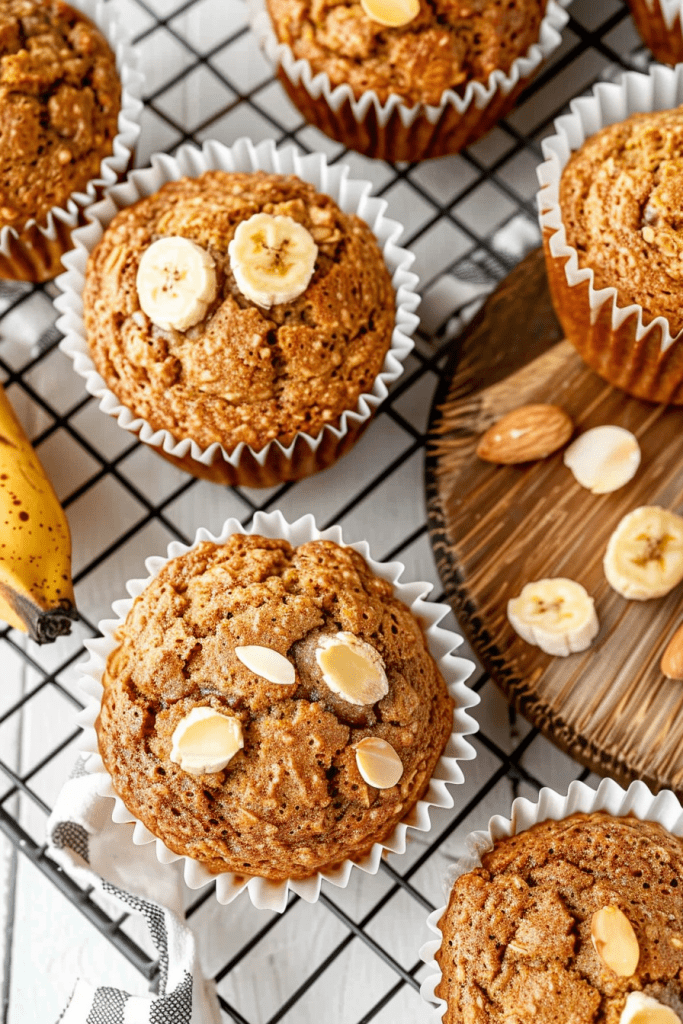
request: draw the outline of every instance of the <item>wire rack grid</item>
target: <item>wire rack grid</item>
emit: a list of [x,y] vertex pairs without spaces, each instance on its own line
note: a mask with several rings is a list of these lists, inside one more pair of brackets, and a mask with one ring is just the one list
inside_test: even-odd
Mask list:
[[[119,914],[62,873],[46,854],[43,841],[46,816],[77,755],[78,668],[84,638],[92,637],[129,577],[139,575],[145,555],[164,552],[170,539],[189,542],[200,524],[215,530],[231,514],[247,525],[256,510],[280,508],[289,519],[313,511],[320,526],[341,522],[347,539],[368,539],[374,557],[404,561],[407,579],[430,579],[441,592],[430,550],[423,499],[422,463],[430,401],[452,339],[486,294],[539,239],[534,200],[541,141],[571,97],[626,68],[643,69],[650,59],[621,0],[573,0],[561,48],[522,96],[515,111],[469,151],[436,161],[394,166],[348,152],[303,122],[277,83],[250,30],[243,0],[117,0],[135,40],[148,81],[138,166],[153,152],[214,137],[229,144],[242,135],[292,142],[302,151],[323,150],[331,161],[348,161],[354,177],[368,178],[406,230],[401,241],[415,252],[422,293],[421,326],[405,371],[365,437],[348,457],[319,477],[265,491],[223,488],[195,480],[163,462],[99,411],[59,350],[53,305],[54,286],[0,285],[0,377],[56,486],[70,520],[74,543],[74,580],[81,619],[70,637],[41,648],[6,627],[0,633],[0,829],[14,847],[54,884],[152,985],[157,967],[137,921]],[[560,788],[587,774],[511,713],[487,677],[480,673],[474,685],[481,695],[476,760],[465,765],[466,783],[454,792],[455,808],[434,813],[430,836],[412,841],[406,854],[385,859],[377,876],[355,875],[345,891],[324,886],[319,903],[310,907],[294,896],[282,916],[254,910],[245,895],[227,909],[216,904],[211,887],[189,897],[188,916],[198,935],[205,969],[216,979],[224,1020],[247,1024],[318,1020],[322,1000],[332,1024],[426,1021],[430,1013],[417,994],[424,969],[416,952],[428,936],[424,919],[442,901],[443,868],[461,852],[463,836],[495,813],[507,813],[514,795],[534,795],[544,783]],[[17,860],[14,854],[7,892],[3,1021],[11,1021],[12,928]]]

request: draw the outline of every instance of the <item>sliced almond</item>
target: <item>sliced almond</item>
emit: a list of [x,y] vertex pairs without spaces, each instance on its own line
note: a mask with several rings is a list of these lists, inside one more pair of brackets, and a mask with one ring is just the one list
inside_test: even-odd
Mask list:
[[677,629],[669,641],[660,661],[660,668],[663,675],[670,679],[679,680],[683,680],[683,622]]
[[623,912],[615,906],[606,906],[593,915],[591,923],[591,939],[596,952],[605,965],[620,977],[631,977],[636,971],[640,953],[638,941],[632,926]]
[[476,453],[482,460],[498,464],[516,464],[545,458],[563,446],[570,438],[574,430],[572,421],[564,410],[555,405],[530,404],[511,411],[490,427],[479,440]]
[[377,789],[389,789],[398,783],[403,773],[403,765],[399,756],[389,742],[377,737],[366,737],[355,746],[356,761],[360,774],[367,784]]
[[295,681],[295,670],[293,664],[285,657],[272,649],[258,645],[246,645],[235,648],[235,653],[239,660],[251,671],[272,683],[283,685],[292,685]]
[[382,699],[389,692],[389,686],[382,657],[376,649],[371,645],[349,632],[342,631],[332,635],[325,635],[320,639],[316,651],[316,661],[321,670],[325,682],[330,689],[348,702],[355,705],[371,705]]
[[179,722],[173,733],[170,759],[189,774],[196,775],[221,771],[244,745],[242,730],[239,720],[234,717],[220,713],[209,707],[195,707]]
[[681,1024],[681,1019],[675,1011],[651,996],[639,991],[635,991],[628,994],[618,1024]]

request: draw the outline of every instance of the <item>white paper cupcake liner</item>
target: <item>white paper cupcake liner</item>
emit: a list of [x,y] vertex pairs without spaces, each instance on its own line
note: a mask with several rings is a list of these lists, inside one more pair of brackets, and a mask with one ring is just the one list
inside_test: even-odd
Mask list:
[[409,107],[398,94],[391,94],[383,104],[374,90],[368,90],[357,98],[349,85],[341,84],[334,89],[326,71],[314,75],[310,63],[304,59],[296,59],[292,50],[287,44],[279,42],[266,7],[265,0],[251,0],[252,27],[268,57],[275,66],[283,70],[294,87],[302,85],[314,101],[322,98],[333,111],[338,112],[347,101],[358,124],[364,121],[370,108],[374,108],[380,126],[385,128],[394,110],[398,111],[403,125],[409,128],[420,114],[425,116],[432,125],[436,124],[446,108],[452,106],[462,115],[473,105],[478,109],[483,109],[497,93],[509,94],[522,79],[530,77],[560,44],[562,30],[568,21],[568,15],[563,9],[571,0],[548,0],[546,11],[540,25],[539,38],[524,55],[515,60],[507,73],[497,69],[491,72],[486,83],[470,81],[462,94],[450,89],[444,91],[438,105],[418,104]]
[[661,331],[660,351],[664,352],[683,335],[683,331],[672,337],[668,320],[661,315],[644,325],[642,308],[639,304],[620,305],[616,287],[595,289],[593,269],[579,267],[577,250],[568,244],[559,201],[560,181],[563,171],[571,156],[587,139],[604,127],[624,120],[634,113],[670,109],[683,103],[683,64],[673,69],[654,64],[648,74],[628,72],[616,83],[600,83],[594,87],[593,95],[572,100],[570,106],[572,112],[555,120],[556,134],[543,140],[542,149],[546,159],[536,170],[541,187],[537,195],[541,229],[547,236],[551,256],[563,262],[567,285],[573,287],[588,282],[591,325],[595,325],[604,305],[611,317],[612,330],[617,331],[628,318],[635,316],[635,341],[639,342],[653,331]]
[[108,656],[117,646],[114,634],[124,620],[134,601],[168,561],[204,541],[223,543],[233,534],[257,534],[271,538],[284,538],[294,546],[322,538],[344,545],[340,526],[319,531],[311,514],[289,524],[279,512],[268,513],[256,512],[251,529],[245,530],[236,519],[228,519],[217,537],[200,528],[191,547],[176,542],[169,544],[168,557],[154,556],[145,560],[148,578],[131,580],[125,585],[132,598],[116,601],[112,607],[117,618],[98,623],[104,638],[85,642],[91,658],[82,666],[81,684],[87,704],[77,719],[84,731],[80,744],[87,770],[101,775],[100,795],[115,798],[111,818],[116,822],[135,823],[132,841],[138,845],[155,842],[158,860],[162,863],[184,860],[184,880],[193,890],[215,880],[217,900],[223,904],[230,903],[246,887],[255,907],[282,912],[286,908],[289,889],[310,903],[318,899],[323,878],[340,887],[347,886],[354,865],[369,874],[377,873],[384,850],[396,853],[405,852],[407,828],[425,832],[430,829],[429,807],[451,808],[454,801],[446,786],[462,784],[464,777],[458,762],[475,758],[475,750],[465,737],[477,731],[477,723],[465,711],[479,703],[479,697],[464,683],[474,669],[472,662],[454,655],[454,651],[462,642],[462,637],[437,625],[449,609],[446,605],[429,602],[424,599],[433,586],[426,582],[404,583],[398,581],[405,567],[399,562],[384,563],[375,561],[370,555],[367,543],[360,542],[349,545],[363,556],[374,573],[392,583],[395,595],[407,605],[422,623],[430,652],[437,663],[455,703],[452,734],[436,766],[426,793],[383,842],[374,844],[367,855],[356,861],[346,860],[333,869],[320,872],[308,879],[273,882],[263,878],[229,873],[214,875],[195,860],[172,852],[129,812],[116,794],[99,753],[94,725],[99,712],[103,689],[101,680]]
[[93,203],[106,188],[116,183],[126,172],[131,164],[140,133],[140,118],[143,106],[141,97],[145,78],[137,68],[136,56],[128,43],[129,38],[120,22],[117,1],[106,3],[101,0],[76,0],[74,7],[81,11],[93,21],[105,37],[115,55],[117,69],[121,83],[121,104],[118,120],[118,131],[113,140],[112,154],[103,159],[100,166],[100,177],[90,180],[84,192],[73,192],[64,207],[52,207],[43,223],[38,223],[34,218],[30,219],[19,229],[5,225],[0,231],[0,255],[12,263],[20,262],[22,258],[31,261],[31,239],[44,239],[48,247],[63,243],[65,252],[69,247],[68,240],[69,232],[83,222],[82,210]]
[[[60,348],[73,360],[75,370],[85,379],[87,390],[100,400],[100,408],[145,443],[181,460],[188,456],[205,467],[211,466],[218,453],[237,472],[248,451],[260,468],[265,466],[276,448],[280,461],[293,458],[302,438],[314,461],[328,450],[343,448],[343,439],[351,432],[358,433],[388,394],[388,385],[402,375],[402,363],[414,346],[410,337],[419,322],[415,312],[420,300],[416,290],[419,278],[408,270],[416,257],[396,244],[403,226],[384,215],[388,202],[370,196],[371,183],[350,178],[348,165],[329,166],[323,154],[300,155],[293,146],[278,149],[270,139],[255,146],[249,139],[239,139],[231,148],[213,140],[205,143],[201,150],[189,144],[180,148],[174,158],[164,154],[154,154],[150,168],[133,171],[125,182],[112,188],[105,199],[88,208],[86,216],[92,223],[73,232],[75,248],[63,261],[67,271],[56,280],[63,293],[54,302],[61,315],[56,324],[64,335]],[[396,294],[396,318],[389,350],[371,391],[361,394],[354,409],[343,412],[338,425],[326,425],[315,438],[301,431],[289,446],[284,446],[276,439],[257,452],[243,442],[230,452],[217,442],[204,449],[189,437],[175,437],[168,429],[154,431],[148,421],[134,415],[109,389],[93,363],[87,344],[83,318],[82,296],[88,257],[117,211],[156,191],[166,182],[216,169],[249,172],[260,170],[271,173],[294,174],[333,198],[345,213],[355,213],[367,222],[380,244]]]
[[633,782],[626,791],[611,779],[603,779],[596,791],[581,781],[572,782],[565,797],[549,788],[541,789],[536,804],[525,798],[518,798],[513,802],[510,820],[498,814],[490,819],[487,831],[476,831],[469,834],[465,841],[468,852],[448,870],[445,880],[445,904],[427,918],[428,927],[438,937],[425,943],[419,951],[420,958],[431,968],[421,985],[421,995],[429,1003],[436,1004],[433,1017],[434,1024],[442,1019],[447,1007],[446,1001],[435,995],[435,989],[443,977],[435,957],[443,938],[438,923],[447,908],[449,891],[458,877],[481,865],[481,856],[493,848],[495,842],[529,829],[536,824],[550,819],[561,820],[573,814],[603,811],[617,817],[632,815],[639,819],[657,822],[674,836],[683,836],[683,807],[671,790],[662,790],[655,796],[642,781]]

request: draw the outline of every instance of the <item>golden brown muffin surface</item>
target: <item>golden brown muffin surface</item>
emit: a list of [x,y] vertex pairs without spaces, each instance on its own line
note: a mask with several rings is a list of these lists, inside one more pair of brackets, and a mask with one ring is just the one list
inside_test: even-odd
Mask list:
[[446,88],[461,92],[472,79],[486,83],[491,72],[497,69],[508,72],[515,59],[526,54],[530,46],[538,41],[540,25],[545,12],[546,0],[421,0],[418,16],[402,28],[387,28],[370,19],[356,0],[266,0],[278,39],[291,47],[296,58],[309,60],[314,73],[327,72],[333,87],[348,83],[357,97],[367,90],[374,90],[383,104],[391,93],[399,94],[409,106],[418,103],[438,105]]
[[[370,391],[389,347],[395,321],[395,296],[382,253],[369,227],[359,217],[342,212],[332,199],[294,176],[209,171],[198,177],[169,182],[153,195],[118,213],[89,259],[84,297],[84,318],[91,354],[108,387],[137,415],[149,421],[154,429],[169,429],[177,439],[191,436],[202,448],[219,441],[230,452],[242,441],[258,451],[275,437],[287,446],[302,430],[316,437],[326,424],[337,424],[343,411],[355,408],[359,395]],[[230,267],[228,247],[239,223],[260,212],[290,217],[307,227],[319,247],[315,272],[306,290],[295,300],[263,309],[241,294]],[[216,264],[217,296],[203,320],[183,333],[156,327],[140,310],[135,280],[142,253],[157,238],[176,235],[191,239],[210,253]]]
[[[110,655],[103,681],[105,690],[97,726],[100,751],[115,788],[128,808],[174,851],[193,857],[213,872],[230,871],[275,879],[307,877],[346,858],[356,858],[387,836],[423,793],[452,729],[453,702],[426,645],[419,623],[384,580],[375,576],[359,553],[327,541],[313,541],[293,549],[286,541],[235,535],[224,546],[207,542],[168,563],[140,596],[117,634],[121,645]],[[321,634],[349,631],[375,647],[385,662],[389,693],[374,705],[353,706],[327,688],[314,655]],[[181,719],[199,705],[238,717],[245,744],[222,771],[191,776],[170,760],[172,734]],[[354,745],[369,735],[389,741],[404,763],[399,784],[381,791],[366,784],[357,768]],[[235,654],[235,646],[264,645],[287,657],[297,669],[292,685],[272,684],[247,669]]]
[[[482,857],[482,866],[458,878],[452,890],[447,909],[438,924],[444,936],[437,958],[443,975],[435,993],[448,1001],[445,1024],[558,1024],[618,1024],[628,992],[640,989],[673,1009],[683,1020],[683,842],[655,823],[597,812],[589,815],[577,814],[560,821],[546,821],[499,843]],[[635,974],[631,978],[619,977],[602,963],[591,942],[592,914],[608,906],[615,906],[627,916],[639,943],[640,957]]]
[[32,217],[42,223],[52,206],[63,207],[72,192],[83,190],[90,180],[99,177],[101,161],[112,152],[120,106],[121,88],[113,54],[100,30],[84,15],[59,0],[0,0],[0,226],[22,227]]
[[683,265],[683,106],[675,109],[634,115],[622,122],[606,127],[588,139],[572,157],[563,171],[560,188],[560,206],[569,244],[578,250],[579,266],[591,268],[595,275],[594,288],[616,287],[620,306],[636,303],[642,306],[645,324],[660,314],[668,320],[673,336],[683,328],[683,307],[679,300]]

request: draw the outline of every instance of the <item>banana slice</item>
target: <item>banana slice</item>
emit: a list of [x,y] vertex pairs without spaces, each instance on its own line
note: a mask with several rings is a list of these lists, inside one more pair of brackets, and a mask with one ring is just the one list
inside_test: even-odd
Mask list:
[[640,464],[641,454],[637,439],[630,431],[615,425],[603,425],[591,429],[582,434],[564,451],[564,463],[572,472],[578,483],[595,494],[603,494],[612,492],[623,486],[633,478]]
[[628,994],[618,1024],[680,1024],[681,1019],[675,1011],[651,996],[639,991],[633,991]]
[[624,597],[634,600],[647,600],[665,595],[683,579],[683,518],[658,506],[643,506],[626,515],[620,522],[610,537],[603,562],[604,572],[610,586]]
[[361,0],[361,6],[368,17],[372,20],[386,27],[400,27],[410,22],[420,13],[420,0]]
[[567,578],[548,578],[526,584],[518,597],[510,600],[507,607],[507,616],[514,630],[526,641],[539,647],[547,654],[562,656],[585,650],[590,644],[599,630],[599,624],[592,599],[581,584]]
[[287,216],[259,213],[240,223],[228,248],[230,264],[237,285],[244,296],[263,308],[292,301],[305,291],[314,272],[318,249],[311,235],[305,227]]
[[157,240],[146,249],[140,261],[136,282],[140,306],[155,325],[166,330],[174,329],[183,332],[203,319],[209,306],[215,298],[217,286],[214,260],[208,252],[190,240],[180,236],[169,236]]

